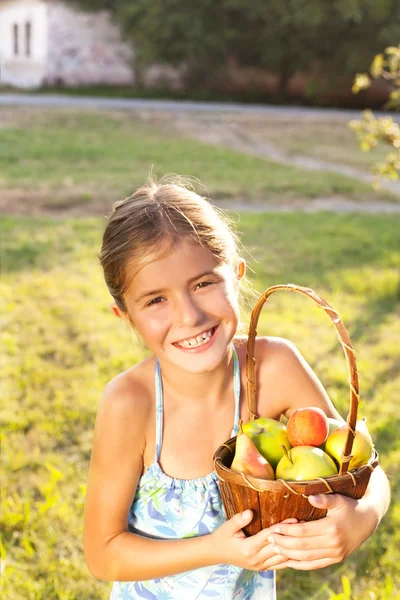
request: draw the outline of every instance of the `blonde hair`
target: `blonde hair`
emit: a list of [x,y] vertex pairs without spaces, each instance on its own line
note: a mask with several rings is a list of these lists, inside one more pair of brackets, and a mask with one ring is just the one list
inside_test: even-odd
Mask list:
[[126,313],[124,297],[135,274],[148,263],[167,254],[184,239],[190,239],[209,249],[220,262],[229,264],[236,270],[238,263],[238,238],[232,229],[230,221],[224,213],[216,208],[206,199],[191,189],[188,181],[181,178],[168,176],[157,182],[150,178],[147,183],[126,199],[115,203],[103,236],[103,242],[99,257],[103,270],[106,284],[118,307]]

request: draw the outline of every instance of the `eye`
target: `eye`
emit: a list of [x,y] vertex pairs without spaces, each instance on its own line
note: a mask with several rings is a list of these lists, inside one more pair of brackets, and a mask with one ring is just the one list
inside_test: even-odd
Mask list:
[[197,288],[201,288],[199,289],[206,287],[210,285],[213,285],[214,282],[206,281],[202,281],[204,282],[198,282],[200,283],[196,284],[195,289]]
[[146,306],[151,306],[162,302],[165,299],[162,297],[157,297],[148,302]]

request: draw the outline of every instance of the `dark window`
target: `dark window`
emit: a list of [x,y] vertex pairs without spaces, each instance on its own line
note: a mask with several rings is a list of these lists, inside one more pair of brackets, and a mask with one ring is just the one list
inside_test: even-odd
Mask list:
[[31,37],[32,31],[31,22],[26,22],[25,25],[25,52],[26,56],[30,56],[31,54]]
[[18,55],[19,51],[19,45],[18,26],[19,25],[15,24],[13,26],[13,45],[14,55]]

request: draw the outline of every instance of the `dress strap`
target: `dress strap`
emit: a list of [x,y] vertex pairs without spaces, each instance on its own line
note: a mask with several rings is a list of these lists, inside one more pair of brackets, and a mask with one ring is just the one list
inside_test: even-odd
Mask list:
[[241,384],[240,371],[240,367],[239,362],[236,351],[232,344],[233,356],[234,378],[234,386],[235,408],[234,423],[233,428],[231,433],[231,437],[237,435],[239,431],[240,405]]
[[155,376],[155,385],[156,407],[156,443],[155,458],[155,462],[158,462],[160,455],[162,444],[163,417],[163,405],[162,388],[162,384],[161,371],[158,359],[156,359]]
[[[155,372],[155,385],[156,407],[156,442],[155,461],[158,462],[160,456],[162,444],[163,420],[163,403],[162,382],[161,371],[158,359],[156,359]],[[232,345],[233,355],[234,383],[235,411],[233,428],[231,434],[232,437],[238,434],[239,428],[240,404],[241,381],[240,376],[240,369],[239,362],[235,348]]]

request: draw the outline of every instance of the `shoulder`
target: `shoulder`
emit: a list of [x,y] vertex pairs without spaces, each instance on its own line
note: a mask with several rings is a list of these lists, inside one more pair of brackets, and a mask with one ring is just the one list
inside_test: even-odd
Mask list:
[[126,434],[130,438],[135,434],[136,441],[140,438],[144,439],[145,429],[150,417],[153,406],[152,397],[152,374],[154,370],[154,360],[147,359],[134,367],[116,376],[105,385],[99,404],[96,420],[95,435],[107,433],[114,437],[119,436],[122,442]]
[[[282,368],[288,363],[304,360],[296,346],[289,340],[281,337],[265,336],[256,336],[254,351],[257,371],[268,369]],[[248,338],[244,336],[235,338],[235,348],[245,361],[247,350],[247,344]]]
[[[268,336],[257,336],[254,349],[256,396],[257,413],[262,416],[277,418],[282,414],[289,415],[294,408],[301,406],[314,405],[319,406],[332,416],[334,410],[322,385],[309,365],[295,345],[289,340],[284,338]],[[247,339],[242,339],[238,342],[237,349],[241,354],[241,363],[245,370],[246,358]]]

